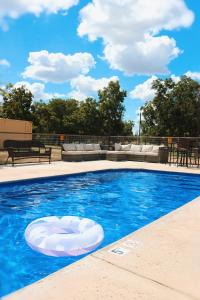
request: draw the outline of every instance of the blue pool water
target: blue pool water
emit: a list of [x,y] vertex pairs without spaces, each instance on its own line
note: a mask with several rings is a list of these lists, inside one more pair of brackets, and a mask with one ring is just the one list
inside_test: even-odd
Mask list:
[[36,218],[53,215],[72,215],[86,217],[93,219],[103,226],[105,233],[105,238],[101,246],[107,245],[162,216],[200,195],[200,176],[146,171],[122,170],[80,174],[75,176],[66,176],[49,179],[26,181],[19,183],[13,183],[0,185],[0,226],[1,230],[0,239],[0,296],[4,295],[42,278],[55,271],[75,261],[80,258],[61,258],[49,257],[35,252],[28,247],[24,239],[24,231],[27,225]]

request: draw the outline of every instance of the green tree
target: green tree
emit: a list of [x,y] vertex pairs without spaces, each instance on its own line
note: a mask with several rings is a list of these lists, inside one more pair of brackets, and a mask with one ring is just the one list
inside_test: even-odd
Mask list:
[[0,94],[2,95],[3,99],[2,112],[2,116],[6,118],[24,120],[32,120],[32,106],[33,96],[31,92],[24,86],[18,87],[19,88],[14,88],[12,84],[8,84],[4,89],[2,87],[0,90]]
[[63,121],[64,130],[63,133],[70,134],[78,134],[80,129],[80,122],[78,118],[79,110],[79,101],[78,101],[74,99],[68,99],[66,102],[66,110],[65,115]]
[[0,117],[3,117],[3,106],[1,102],[0,105]]
[[95,99],[91,98],[87,98],[85,101],[81,102],[79,108],[78,117],[80,124],[80,128],[79,133],[82,134],[98,135],[100,132],[100,120],[99,113],[98,104]]
[[35,102],[33,106],[33,131],[39,133],[49,133],[50,131],[50,113],[49,109],[48,104],[45,103],[41,101],[39,102]]
[[132,133],[133,122],[129,121],[124,121],[123,117],[125,109],[124,104],[124,100],[126,96],[126,91],[120,89],[120,85],[118,81],[116,82],[110,82],[108,87],[98,92],[99,98],[99,102],[92,98],[88,98],[84,101],[81,102],[74,99],[67,99],[67,100],[56,98],[51,100],[47,103],[41,101],[32,103],[33,95],[23,86],[19,88],[15,88],[10,83],[5,89],[1,89],[0,92],[3,97],[2,110],[0,106],[0,113],[3,117],[16,119],[31,120],[33,121],[33,128],[34,132],[49,133],[81,134],[98,135],[131,135]]
[[199,84],[195,81],[188,77],[184,76],[178,82],[174,82],[171,78],[164,80],[159,79],[153,82],[152,88],[155,90],[155,96],[153,100],[145,104],[143,108],[142,135],[163,136],[195,136],[200,134],[200,130],[199,126],[200,118]]
[[111,81],[108,86],[102,90],[101,89],[98,93],[99,99],[99,111],[101,123],[101,128],[102,134],[109,135],[119,135],[123,133],[123,117],[125,109],[124,104],[124,100],[127,94],[126,91],[120,89],[120,85],[118,81]]
[[126,136],[130,136],[134,134],[133,133],[134,122],[129,120],[130,121],[123,121],[123,128],[122,135]]
[[49,122],[49,131],[52,133],[62,133],[65,131],[64,124],[64,118],[67,112],[66,105],[66,100],[61,99],[57,98],[58,99],[52,99],[48,104],[48,109],[50,117]]
[[79,128],[78,123],[78,113],[79,101],[71,99],[67,100],[57,98],[51,100],[46,104],[42,101],[34,103],[34,112],[33,114],[34,118],[35,132],[61,133],[65,133],[72,134],[78,133]]

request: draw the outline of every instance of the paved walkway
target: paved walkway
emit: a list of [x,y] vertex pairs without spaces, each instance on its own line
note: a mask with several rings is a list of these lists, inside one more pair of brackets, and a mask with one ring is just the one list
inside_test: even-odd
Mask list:
[[49,165],[48,163],[36,164],[28,164],[24,165],[20,164],[14,167],[10,166],[0,166],[0,182],[19,180],[33,178],[52,176],[67,174],[71,174],[88,171],[101,170],[106,169],[129,168],[134,168],[166,171],[177,172],[186,172],[200,174],[200,168],[195,167],[191,168],[171,166],[163,164],[159,164],[138,162],[117,162],[102,160],[104,161],[76,162],[54,162]]
[[[7,300],[106,300],[110,299],[121,300],[195,300],[200,299],[200,206],[200,197],[184,206],[133,233],[121,240],[100,250],[73,264],[5,298]],[[21,179],[74,173],[95,170],[119,168],[137,168],[169,171],[190,172],[200,174],[200,170],[196,169],[179,168],[166,165],[152,164],[129,162],[119,162],[99,161],[97,162],[67,163],[60,162],[51,164],[50,166],[46,164],[11,167],[5,167],[0,169],[0,182]]]

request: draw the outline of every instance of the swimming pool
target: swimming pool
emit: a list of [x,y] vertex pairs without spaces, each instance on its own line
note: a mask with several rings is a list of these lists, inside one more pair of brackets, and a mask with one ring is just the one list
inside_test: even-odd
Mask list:
[[58,177],[4,184],[0,185],[0,224],[1,228],[0,243],[0,297],[44,277],[53,272],[75,261],[80,258],[58,258],[45,256],[30,249],[26,244],[24,237],[24,231],[27,225],[36,218],[53,215],[73,215],[91,218],[99,223],[103,226],[105,233],[105,238],[101,246],[102,247],[111,243],[190,201],[200,195],[200,175],[195,175],[136,170],[118,170],[114,171],[105,171]]

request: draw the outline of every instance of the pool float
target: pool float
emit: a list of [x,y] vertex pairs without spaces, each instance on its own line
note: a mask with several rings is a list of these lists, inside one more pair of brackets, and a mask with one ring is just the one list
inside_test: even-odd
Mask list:
[[74,216],[65,216],[61,217],[53,216],[38,219],[30,223],[27,227],[24,234],[26,242],[32,249],[38,252],[42,253],[46,255],[59,257],[62,256],[76,256],[88,253],[98,247],[101,243],[104,237],[104,232],[102,226],[90,219],[86,218],[82,218]]

